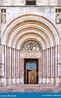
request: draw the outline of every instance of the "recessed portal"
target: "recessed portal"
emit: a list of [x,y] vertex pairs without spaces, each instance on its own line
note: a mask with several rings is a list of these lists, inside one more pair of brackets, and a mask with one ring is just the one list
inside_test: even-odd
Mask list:
[[24,64],[24,83],[27,84],[37,84],[38,82],[38,59],[25,59]]

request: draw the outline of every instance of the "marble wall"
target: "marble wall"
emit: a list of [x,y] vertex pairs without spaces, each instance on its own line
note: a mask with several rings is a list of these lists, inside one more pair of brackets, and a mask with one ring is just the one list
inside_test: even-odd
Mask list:
[[[25,5],[26,4],[26,0],[1,0],[0,3],[1,1],[3,5],[10,5],[8,6],[12,5],[13,7],[13,5],[17,6],[18,4],[18,6],[21,5]],[[40,5],[38,6],[43,5],[57,5],[58,4],[58,0],[36,0],[36,5]],[[60,1],[59,0],[59,2],[60,2]]]

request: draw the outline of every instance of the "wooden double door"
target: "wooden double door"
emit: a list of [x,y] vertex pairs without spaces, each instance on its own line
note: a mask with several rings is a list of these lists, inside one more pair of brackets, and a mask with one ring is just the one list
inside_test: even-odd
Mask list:
[[24,70],[24,83],[27,84],[37,84],[38,82],[38,60],[36,59],[25,59]]

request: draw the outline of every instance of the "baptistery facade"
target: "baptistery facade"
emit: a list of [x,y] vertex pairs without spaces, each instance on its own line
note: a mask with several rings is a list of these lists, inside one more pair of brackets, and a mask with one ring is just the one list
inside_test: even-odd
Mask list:
[[11,86],[20,85],[20,89],[22,86],[22,89],[18,91],[28,91],[28,90],[32,91],[33,88],[34,92],[36,90],[42,91],[38,88],[41,86],[47,85],[47,88],[50,84],[50,88],[52,85],[52,89],[58,86],[59,88],[61,85],[61,0],[21,0],[0,0],[1,7],[0,12],[0,86]]

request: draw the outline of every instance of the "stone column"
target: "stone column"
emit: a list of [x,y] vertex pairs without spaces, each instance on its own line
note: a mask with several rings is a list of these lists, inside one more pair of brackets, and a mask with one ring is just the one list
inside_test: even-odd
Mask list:
[[17,85],[17,50],[16,48],[15,57],[15,82]]
[[10,49],[7,45],[7,49],[5,50],[7,50],[6,55],[6,60],[7,58],[6,65],[6,85],[9,85],[10,78],[9,80],[10,76]]
[[20,73],[19,75],[20,71],[20,50],[18,50],[18,85],[20,82],[20,78],[19,80],[20,77]]
[[48,49],[46,47],[45,54],[45,82],[47,85],[47,71],[48,61],[47,52],[48,54]]
[[51,52],[49,47],[48,52],[48,72],[49,84],[51,84]]
[[51,84],[53,84],[53,76],[52,72],[53,74],[52,67],[52,57],[53,59],[52,54],[52,46],[50,49],[51,56],[50,54],[51,58],[50,61],[51,59]]
[[44,56],[44,49],[43,51],[43,66],[42,64],[43,68],[42,67],[43,71],[43,75],[42,73],[43,79],[43,85],[45,83],[44,72],[44,59],[45,61]]
[[15,54],[16,50],[14,47],[14,85],[15,83],[16,78],[15,80],[15,75],[16,69],[15,71],[16,68],[16,64],[15,66],[16,61],[15,57],[17,56]]
[[19,50],[16,50],[17,54],[16,52],[16,83],[19,84]]
[[11,52],[12,50],[10,46],[10,73],[9,84],[11,84],[11,70],[12,72],[11,67],[12,62],[11,59],[12,55]]
[[56,53],[56,49],[54,52],[54,47],[51,47],[51,84],[54,84],[55,81],[54,76],[55,70],[57,63],[58,62],[55,63],[57,57]]
[[58,71],[58,48],[56,44],[55,49],[55,75],[56,81],[55,85],[58,86],[59,86],[59,82]]
[[43,77],[44,75],[43,79],[43,83],[47,83],[47,49],[45,49],[44,52],[44,59],[43,72]]
[[6,45],[4,50],[5,52],[5,61],[4,72],[5,70],[4,75],[5,77],[3,83],[4,81],[4,85],[6,85],[6,71],[7,59],[6,54],[7,56],[7,48]]
[[14,84],[14,49],[12,47],[12,52],[11,52],[12,54],[11,58],[12,56],[11,60],[12,59],[11,69],[12,71],[11,70],[12,80],[12,84]]
[[48,74],[48,48],[46,52],[47,52],[47,85],[49,83]]
[[55,54],[54,47],[52,47],[52,68],[53,72],[52,75],[54,83],[55,83],[55,74],[54,76],[55,72]]
[[21,83],[21,57],[20,59],[21,54],[20,53],[21,53],[19,49],[19,84]]

